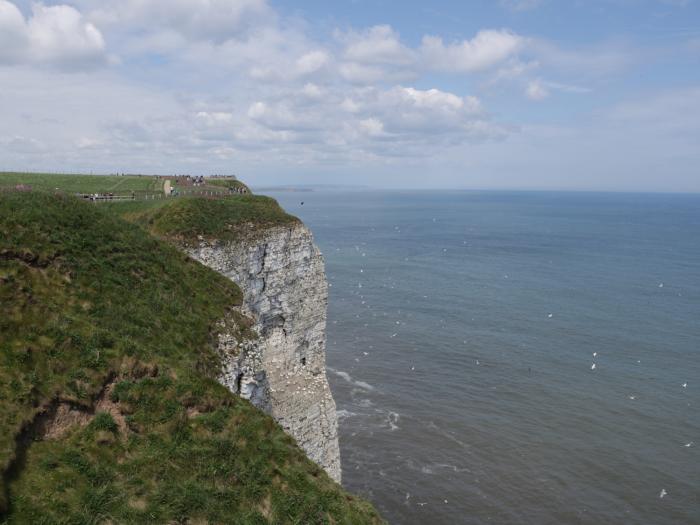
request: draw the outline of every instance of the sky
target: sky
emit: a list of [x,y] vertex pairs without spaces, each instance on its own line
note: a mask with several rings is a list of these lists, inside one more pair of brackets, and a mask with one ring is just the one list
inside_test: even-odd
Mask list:
[[333,184],[396,188],[426,188],[700,192],[700,0],[420,0],[72,0],[50,1],[0,0],[0,170],[118,173],[235,174],[252,185]]

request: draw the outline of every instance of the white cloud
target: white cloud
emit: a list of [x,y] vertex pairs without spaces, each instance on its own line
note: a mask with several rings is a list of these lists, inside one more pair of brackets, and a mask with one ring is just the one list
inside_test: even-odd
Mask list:
[[327,52],[320,50],[316,50],[305,54],[296,61],[296,66],[297,72],[301,75],[306,75],[314,73],[318,71],[326,65],[329,61],[329,56]]
[[340,106],[343,111],[349,113],[356,113],[360,111],[360,105],[354,101],[350,98],[346,98],[341,102]]
[[29,41],[28,32],[23,15],[15,5],[5,0],[0,0],[0,63],[5,62],[14,62],[24,58],[28,51],[29,47]]
[[380,65],[372,65],[356,63],[341,63],[338,69],[339,73],[343,80],[358,85],[372,85],[380,83],[395,83],[410,80],[415,78],[417,73],[410,69],[406,68],[393,68]]
[[371,137],[377,137],[385,135],[384,128],[384,124],[378,119],[372,117],[359,121],[359,126],[361,130]]
[[465,109],[470,113],[476,113],[480,111],[480,102],[474,97],[463,98],[451,93],[441,91],[437,89],[431,89],[423,91],[412,88],[400,88],[398,91],[402,98],[418,108],[439,109],[445,109],[448,111],[457,111]]
[[[16,71],[0,68],[3,95],[0,99],[0,136],[22,136],[27,140],[3,142],[0,154],[8,166],[54,169],[87,169],[164,171],[195,165],[216,167],[221,159],[235,159],[237,164],[269,165],[271,161],[307,165],[363,159],[369,162],[433,156],[443,149],[503,138],[510,130],[490,119],[477,98],[438,89],[418,89],[409,85],[386,88],[353,87],[333,76],[310,79],[289,77],[278,83],[248,78],[245,67],[227,69],[223,75],[211,79],[207,74],[194,75],[189,62],[163,71],[179,78],[174,90],[161,85],[153,86],[122,77],[119,70],[104,69],[90,74],[67,75],[35,69]],[[321,49],[317,46],[305,46],[301,42],[293,51],[288,67],[296,72],[298,59]],[[229,50],[243,44],[231,42],[214,48],[202,43],[203,49]],[[323,67],[330,76],[333,65],[331,54]],[[32,140],[46,147],[31,150]]]
[[316,100],[320,99],[323,95],[323,91],[318,85],[311,83],[306,83],[301,90],[301,94],[305,97],[311,100]]
[[219,160],[235,159],[237,164],[252,162],[268,164],[273,157],[277,162],[311,166],[321,163],[343,163],[363,159],[368,162],[399,162],[406,158],[431,157],[443,149],[502,139],[510,131],[489,119],[476,98],[461,96],[437,89],[425,90],[398,86],[390,89],[362,88],[349,89],[345,86],[306,84],[297,88],[277,89],[247,104],[239,97],[183,104],[182,110],[144,117],[126,107],[121,108],[124,115],[105,121],[101,136],[84,129],[77,133],[71,146],[79,144],[82,137],[99,138],[94,147],[80,149],[82,159],[101,156],[118,159],[118,153],[127,151],[130,159],[151,157],[162,162],[198,163],[208,166],[217,164]]
[[222,80],[247,76],[254,79],[256,85],[282,85],[289,86],[295,83],[316,82],[333,74],[335,69],[333,55],[329,50],[311,40],[298,28],[282,28],[274,26],[264,26],[258,28],[252,33],[218,44],[211,42],[200,42],[190,43],[183,49],[169,55],[168,59],[178,63],[189,71],[198,71],[208,78],[218,74],[222,74]]
[[286,100],[277,103],[259,101],[252,104],[247,112],[247,116],[254,122],[272,130],[280,131],[299,132],[317,131],[323,129],[328,125],[323,122],[323,116],[316,112],[310,112],[305,107],[300,107],[292,102]]
[[137,28],[144,32],[157,32],[161,30],[172,30],[194,41],[207,41],[222,42],[238,36],[253,25],[262,23],[273,15],[265,0],[111,0],[107,7],[101,0],[83,0],[82,4],[91,9],[91,17],[106,24],[115,25],[128,24],[132,30]]
[[343,79],[354,84],[363,85],[381,83],[393,83],[400,82],[415,78],[417,74],[418,60],[417,52],[402,44],[398,33],[391,27],[387,25],[372,26],[364,31],[351,31],[344,33],[336,31],[335,38],[343,47],[340,57],[342,61],[338,67],[338,71]]
[[345,43],[344,57],[347,61],[367,64],[407,65],[414,61],[414,52],[400,42],[400,37],[394,29],[387,25],[378,25],[361,32],[351,32],[347,34],[336,34],[337,38]]
[[[455,94],[435,89],[425,90],[398,86],[388,90],[359,90],[353,99],[358,108],[357,114],[377,118],[383,122],[385,131],[398,137],[405,136],[422,136],[425,140],[450,135],[458,142],[467,142],[474,139],[494,138],[497,134],[476,132],[475,123],[488,121],[476,97],[461,97]],[[494,132],[498,126],[493,125]]]
[[[181,113],[181,108],[167,92],[137,86],[116,76],[106,68],[84,72],[63,73],[55,68],[0,68],[0,83],[2,90],[0,101],[0,136],[24,136],[24,141],[0,142],[0,157],[5,165],[26,169],[53,170],[68,169],[84,171],[97,170],[130,170],[129,165],[144,168],[166,162],[168,157],[176,160],[185,149],[181,143],[183,133],[173,131],[166,123]],[[187,132],[191,133],[196,128],[190,120]],[[140,122],[151,123],[151,129],[141,125],[132,125]],[[130,128],[124,122],[132,122]]]
[[258,101],[251,105],[249,109],[247,114],[249,118],[254,119],[260,119],[265,115],[267,111],[267,107],[265,103]]
[[361,32],[336,33],[336,38],[345,46],[342,54],[343,62],[339,68],[342,77],[351,82],[361,84],[371,84],[380,82],[391,83],[401,82],[412,79],[424,72],[437,71],[464,74],[482,72],[497,66],[514,57],[524,48],[525,39],[508,30],[484,30],[479,32],[470,40],[457,41],[447,44],[438,36],[424,36],[421,45],[414,49],[402,44],[398,33],[387,24],[373,27]]
[[555,91],[572,94],[583,94],[590,93],[591,89],[585,87],[557,82],[547,81],[539,79],[535,79],[528,82],[525,89],[526,96],[532,100],[538,101],[543,100],[549,97],[553,91]]
[[229,112],[213,111],[214,112],[201,111],[196,114],[196,117],[199,121],[208,126],[213,126],[223,124],[227,124],[233,121],[233,114]]
[[423,60],[427,68],[443,71],[470,73],[482,71],[498,65],[516,54],[522,47],[524,42],[523,38],[510,31],[504,30],[482,30],[472,39],[445,45],[442,38],[434,36],[424,36],[420,50]]
[[47,64],[68,68],[80,68],[97,65],[106,61],[105,41],[99,29],[84,18],[82,14],[73,7],[65,5],[47,6],[41,3],[32,3],[32,14],[27,20],[14,4],[6,0],[0,0],[0,64],[24,63]]
[[536,101],[540,101],[545,99],[549,97],[550,93],[549,91],[542,82],[538,80],[534,80],[529,82],[526,88],[526,96],[530,99]]
[[303,93],[296,98],[288,93],[277,100],[257,101],[248,108],[247,117],[256,125],[271,131],[286,132],[285,140],[291,143],[317,144],[321,150],[329,143],[345,145],[356,150],[371,151],[377,155],[387,153],[388,147],[394,155],[408,144],[424,143],[423,155],[431,155],[432,147],[448,144],[463,144],[477,141],[501,138],[506,132],[505,128],[489,121],[477,97],[461,97],[455,94],[435,89],[421,90],[409,87],[397,86],[389,89],[359,88],[350,91],[338,90],[327,91],[315,99],[314,106],[308,106]]

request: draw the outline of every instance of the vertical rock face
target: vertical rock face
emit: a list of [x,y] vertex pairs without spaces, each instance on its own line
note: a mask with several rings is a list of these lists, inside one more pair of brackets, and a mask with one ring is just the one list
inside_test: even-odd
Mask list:
[[336,409],[327,381],[325,369],[325,334],[328,291],[322,256],[307,228],[301,222],[250,233],[234,243],[204,244],[188,251],[192,257],[236,282],[244,292],[244,311],[254,319],[259,338],[240,348],[225,332],[219,337],[219,349],[223,356],[224,366],[220,380],[232,391],[239,394],[273,416],[298,443],[308,456],[339,483],[341,478]]

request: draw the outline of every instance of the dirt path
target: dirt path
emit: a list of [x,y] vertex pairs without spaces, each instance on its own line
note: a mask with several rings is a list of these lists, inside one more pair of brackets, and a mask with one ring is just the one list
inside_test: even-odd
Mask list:
[[121,180],[118,180],[113,186],[109,188],[109,191],[113,191],[127,180],[127,178],[125,177],[121,177]]

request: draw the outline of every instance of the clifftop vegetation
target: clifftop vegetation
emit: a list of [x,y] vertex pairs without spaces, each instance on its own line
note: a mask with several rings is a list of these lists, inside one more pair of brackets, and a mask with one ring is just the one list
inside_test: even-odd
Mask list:
[[112,192],[116,194],[133,192],[146,193],[163,193],[163,179],[151,176],[128,175],[120,176],[53,174],[31,173],[4,172],[0,174],[0,188],[22,184],[37,190],[53,191],[57,190],[67,193],[105,193]]
[[212,179],[207,179],[207,183],[212,186],[218,186],[223,187],[228,189],[241,190],[246,190],[247,192],[251,192],[247,185],[240,181],[236,179],[230,178],[214,178]]
[[[140,225],[161,235],[189,239],[197,235],[221,235],[217,221],[225,216],[231,225],[260,221],[265,224],[293,221],[270,199],[237,196],[221,200],[181,199],[156,204],[139,203],[92,205],[70,197],[34,192],[0,192],[0,464],[3,474],[0,490],[0,523],[381,523],[371,505],[348,494],[305,456],[274,421],[219,385],[214,378],[220,364],[212,343],[223,318],[241,341],[251,337],[248,320],[234,308],[241,303],[241,291],[230,281],[190,259],[166,243],[150,235]],[[121,212],[138,224],[130,224],[117,215]]]
[[241,235],[274,226],[298,222],[297,218],[286,213],[274,199],[265,196],[249,195],[233,195],[221,199],[179,198],[158,202],[131,202],[110,204],[114,211],[130,221],[137,223],[155,235],[190,244],[196,243],[200,237],[207,240],[233,241]]

